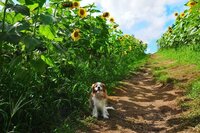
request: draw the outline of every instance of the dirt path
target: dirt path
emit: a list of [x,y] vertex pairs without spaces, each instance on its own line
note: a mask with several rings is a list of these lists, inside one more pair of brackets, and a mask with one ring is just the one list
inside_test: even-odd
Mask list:
[[107,120],[100,118],[95,122],[90,124],[86,132],[91,133],[155,133],[159,132],[163,133],[168,132],[177,132],[177,126],[179,125],[174,122],[180,116],[181,110],[177,105],[177,100],[175,99],[181,95],[181,90],[173,89],[173,85],[171,84],[164,85],[160,83],[156,83],[149,67],[147,65],[136,73],[132,74],[129,78],[121,82],[116,90],[115,96],[109,96],[109,105],[113,106],[116,110],[109,112],[111,117]]

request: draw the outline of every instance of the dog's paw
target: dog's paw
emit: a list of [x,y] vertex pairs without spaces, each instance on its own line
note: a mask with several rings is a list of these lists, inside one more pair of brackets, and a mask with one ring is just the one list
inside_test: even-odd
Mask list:
[[108,119],[109,117],[107,115],[103,115],[103,118]]
[[93,117],[98,118],[98,114],[96,113],[92,114]]

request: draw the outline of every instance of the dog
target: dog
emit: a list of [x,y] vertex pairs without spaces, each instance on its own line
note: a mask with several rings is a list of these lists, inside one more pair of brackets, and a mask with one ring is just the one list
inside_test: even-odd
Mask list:
[[92,84],[92,90],[90,98],[90,105],[92,108],[92,116],[98,118],[99,114],[98,113],[99,110],[102,114],[103,118],[109,119],[107,118],[109,118],[109,114],[107,110],[110,109],[114,110],[114,108],[112,107],[107,107],[107,97],[108,97],[106,88],[104,83],[99,82],[95,82],[97,83]]

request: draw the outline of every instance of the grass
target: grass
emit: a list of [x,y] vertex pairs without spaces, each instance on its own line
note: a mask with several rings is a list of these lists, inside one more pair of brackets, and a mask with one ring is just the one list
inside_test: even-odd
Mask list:
[[[171,67],[174,67],[182,65],[193,65],[197,66],[197,68],[193,68],[194,72],[198,72],[200,69],[200,52],[193,50],[192,47],[185,47],[185,46],[176,50],[174,49],[170,49],[160,50],[157,54],[159,57],[159,62],[166,61],[166,60],[170,60],[174,62],[173,64],[167,65],[167,68]],[[200,99],[200,79],[196,79],[190,83],[188,83],[187,88],[187,93],[189,98],[196,99],[196,98]],[[154,71],[155,74],[160,80],[169,78],[170,76],[174,76],[172,75],[168,75],[167,71],[169,71],[170,70],[166,70],[166,67],[162,66],[155,68]],[[187,71],[183,72],[186,73],[187,73]]]
[[[185,46],[176,50],[174,49],[165,49],[161,50],[156,53],[156,59],[151,59],[153,66],[153,74],[155,75],[156,79],[162,82],[167,83],[167,81],[171,79],[171,80],[176,81],[176,80],[177,79],[173,80],[174,77],[178,78],[174,75],[179,74],[183,76],[193,73],[196,73],[197,76],[200,70],[200,52],[195,50],[191,47],[185,47]],[[194,78],[193,80],[189,81],[184,85],[183,86],[183,82],[180,81],[178,84],[174,84],[176,88],[176,86],[180,88],[180,85],[186,92],[186,99],[188,99],[189,100],[184,100],[180,103],[183,110],[187,110],[183,118],[184,119],[186,124],[185,126],[190,125],[193,127],[195,127],[195,131],[200,131],[200,119],[196,118],[200,118],[200,76],[199,78],[189,77],[185,77],[188,78]],[[186,69],[190,66],[194,66],[194,67],[190,72],[190,69]],[[173,71],[174,73],[171,72],[173,67],[177,71]],[[180,68],[184,68],[183,70],[179,71]],[[172,62],[167,64],[166,62]],[[177,82],[172,82],[175,83]]]
[[188,91],[188,97],[192,98],[193,99],[200,99],[200,79],[198,79],[193,82],[191,84],[188,88],[189,88]]
[[163,59],[171,59],[177,61],[178,64],[190,64],[188,65],[194,64],[198,66],[200,69],[200,58],[199,54],[200,55],[199,51],[197,51],[192,48],[192,46],[190,47],[183,46],[183,47],[178,48],[180,49],[169,49],[161,50],[156,54],[161,55],[165,58]]
[[166,74],[168,73],[161,70],[154,70],[153,74],[155,77],[157,81],[164,83],[166,83],[168,78],[169,78],[168,74]]
[[[156,80],[157,81],[158,81],[164,84],[169,83],[176,83],[176,80],[169,74],[167,69],[171,67],[173,67],[177,64],[176,63],[168,64],[166,64],[166,57],[162,56],[160,52],[159,54],[159,58],[153,59],[149,59],[149,63],[150,61],[153,66],[153,71],[152,71],[154,76]],[[158,55],[157,53],[156,55]],[[165,64],[162,64],[163,63]]]

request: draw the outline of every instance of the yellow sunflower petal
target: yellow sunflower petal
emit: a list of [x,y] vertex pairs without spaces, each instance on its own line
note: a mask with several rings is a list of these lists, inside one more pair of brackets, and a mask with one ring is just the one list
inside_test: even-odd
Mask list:
[[76,8],[80,7],[80,3],[76,1],[74,2],[73,3],[73,7]]
[[71,36],[74,41],[78,41],[80,38],[80,31],[81,30],[77,29],[72,32],[74,33],[71,33]]
[[186,13],[181,13],[180,16],[182,18],[184,18],[185,14]]
[[191,1],[187,3],[187,6],[191,8],[192,7],[196,5],[198,3],[194,1]]
[[111,17],[110,19],[110,23],[111,21],[113,23],[115,21],[113,17]]
[[86,9],[82,8],[80,8],[78,12],[78,15],[82,18],[86,17],[87,16],[87,12]]

